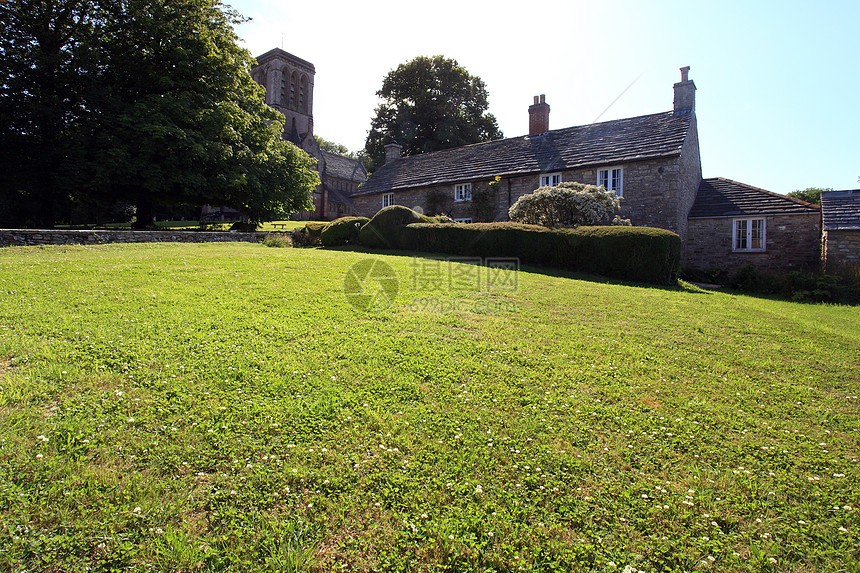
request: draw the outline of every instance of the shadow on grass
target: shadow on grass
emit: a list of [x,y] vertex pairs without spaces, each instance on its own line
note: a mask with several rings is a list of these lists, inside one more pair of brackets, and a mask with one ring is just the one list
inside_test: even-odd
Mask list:
[[[713,295],[713,291],[679,280],[674,284],[664,285],[618,279],[583,272],[532,265],[520,265],[519,270],[524,272],[559,278],[564,278],[589,282],[597,284],[616,285],[672,292],[683,292],[702,295]],[[464,264],[468,262],[460,259],[476,258],[478,257],[460,257],[438,253],[433,253],[392,249],[374,249],[358,245],[344,245],[332,247],[319,247],[327,250],[360,253],[371,255],[379,255],[409,257],[432,259],[453,259]]]

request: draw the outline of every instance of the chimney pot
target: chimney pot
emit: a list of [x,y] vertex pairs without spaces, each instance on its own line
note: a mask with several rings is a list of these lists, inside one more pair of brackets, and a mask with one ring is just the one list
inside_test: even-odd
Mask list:
[[688,73],[689,75],[690,66],[686,66],[681,68],[680,67],[681,75],[681,81],[684,82],[688,81]]
[[550,107],[545,101],[545,94],[538,96],[534,96],[534,104],[529,107],[529,136],[534,136],[542,134],[549,131],[549,117]]

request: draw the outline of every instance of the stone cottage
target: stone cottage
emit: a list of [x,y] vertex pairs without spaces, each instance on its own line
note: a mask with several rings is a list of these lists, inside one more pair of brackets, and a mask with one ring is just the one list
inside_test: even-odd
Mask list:
[[[401,158],[399,144],[386,145],[386,163],[363,184],[352,198],[356,214],[370,217],[386,205],[400,204],[428,214],[444,213],[461,222],[508,220],[508,209],[519,197],[533,192],[540,186],[571,182],[601,185],[621,197],[621,215],[637,226],[650,226],[671,230],[682,236],[684,263],[687,267],[705,270],[717,268],[733,272],[747,264],[762,265],[764,270],[778,272],[807,267],[817,259],[817,251],[810,246],[819,242],[818,207],[728,180],[702,178],[695,108],[696,85],[689,78],[689,66],[681,69],[681,81],[675,84],[673,109],[667,112],[554,130],[549,130],[549,107],[544,96],[536,97],[529,109],[529,134],[522,136]],[[733,201],[740,201],[742,209],[728,208]],[[499,185],[489,186],[498,177]]]
[[[686,235],[686,218],[702,178],[695,113],[695,86],[684,67],[681,82],[675,84],[674,109],[668,112],[555,130],[548,130],[550,107],[543,96],[536,97],[529,110],[529,133],[525,136],[493,141],[408,157],[400,157],[399,146],[393,143],[386,147],[387,161],[352,197],[357,214],[371,216],[382,207],[392,204],[404,205],[428,213],[443,212],[460,221],[506,220],[508,209],[519,197],[531,193],[540,186],[574,182],[602,185],[622,197],[622,217],[631,219],[634,225],[662,227]],[[490,191],[489,183],[497,177],[501,178],[496,195],[489,198],[493,208],[478,214],[471,195]]]
[[850,265],[855,266],[860,265],[860,189],[853,190],[827,191],[821,193],[822,225],[823,234],[822,243],[823,262],[828,269]]
[[286,116],[283,138],[295,144],[316,159],[321,182],[313,194],[315,210],[299,214],[302,219],[326,220],[353,214],[351,194],[367,179],[366,171],[359,161],[319,149],[313,133],[313,98],[315,69],[314,65],[283,50],[277,48],[257,57],[257,65],[252,68],[251,77],[266,89],[265,102]]

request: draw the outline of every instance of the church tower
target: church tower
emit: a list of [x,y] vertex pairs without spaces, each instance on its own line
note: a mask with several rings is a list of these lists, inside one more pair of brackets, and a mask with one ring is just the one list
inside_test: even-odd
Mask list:
[[311,152],[316,148],[313,136],[313,91],[315,71],[314,65],[281,49],[275,48],[257,58],[257,65],[252,68],[251,74],[253,79],[266,89],[265,102],[285,115],[286,121],[283,137],[305,150]]

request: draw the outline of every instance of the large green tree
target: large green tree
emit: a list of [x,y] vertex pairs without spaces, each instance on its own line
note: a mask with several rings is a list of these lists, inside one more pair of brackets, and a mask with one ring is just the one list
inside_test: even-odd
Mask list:
[[471,75],[454,60],[438,55],[433,57],[418,57],[389,72],[377,94],[384,101],[377,107],[366,142],[365,150],[373,162],[372,167],[377,168],[384,163],[384,146],[391,141],[399,142],[407,156],[496,139],[503,137],[494,116],[488,112],[488,94],[484,83],[479,77]]
[[[215,0],[88,0],[86,11],[70,19],[75,23],[66,50],[76,55],[77,83],[68,83],[63,75],[56,81],[68,87],[80,113],[63,115],[61,140],[74,156],[72,169],[55,164],[45,166],[52,176],[72,184],[71,194],[80,201],[126,201],[137,205],[137,227],[151,226],[155,204],[214,204],[238,208],[254,220],[280,217],[311,206],[311,191],[318,181],[312,158],[280,137],[284,117],[264,104],[261,88],[251,79],[249,71],[253,61],[249,53],[237,45],[232,25],[240,19]],[[2,13],[20,17],[34,7],[54,6],[58,0],[32,0],[2,4]],[[22,42],[39,46],[42,42],[31,29],[21,29]],[[13,188],[33,195],[44,190],[19,179]],[[17,127],[9,133],[23,139],[32,139],[31,134]],[[10,108],[27,109],[27,102],[11,102]],[[66,0],[70,6],[84,6],[84,0]],[[31,141],[37,151],[44,150],[42,141]],[[45,20],[43,26],[54,27],[57,20]]]
[[78,140],[80,121],[86,111],[84,100],[87,78],[85,73],[87,44],[92,38],[94,4],[80,0],[28,1],[0,2],[0,225],[23,224],[52,226],[57,217],[70,206],[70,194],[78,182],[75,178],[82,148]]

